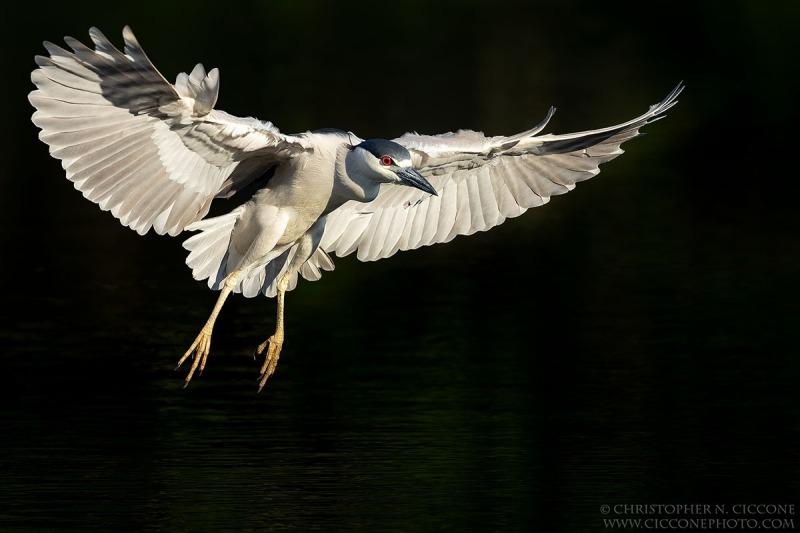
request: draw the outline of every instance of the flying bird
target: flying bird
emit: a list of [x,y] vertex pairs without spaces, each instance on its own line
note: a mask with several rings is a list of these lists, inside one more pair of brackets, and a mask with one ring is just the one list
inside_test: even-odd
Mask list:
[[[209,318],[178,363],[193,359],[184,383],[206,366],[214,323],[227,297],[233,292],[252,298],[260,294],[277,298],[276,331],[255,350],[264,357],[258,381],[259,392],[275,371],[284,341],[284,294],[296,287],[298,276],[315,281],[334,267],[331,255],[344,256],[354,252],[361,261],[370,261],[491,228],[574,188],[577,182],[596,176],[600,165],[622,154],[621,143],[639,135],[640,128],[658,119],[677,102],[682,83],[643,115],[615,126],[565,135],[541,134],[556,109],[550,108],[541,124],[511,136],[489,136],[469,130],[433,135],[407,133],[397,139],[362,139],[350,132],[330,128],[285,135],[269,121],[237,117],[214,108],[219,93],[219,71],[198,65],[188,74],[180,72],[173,86],[150,61],[129,27],[123,28],[124,50],[118,50],[96,27],[89,30],[94,50],[69,36],[64,39],[71,51],[45,41],[48,56],[37,56],[31,79],[37,88],[28,97],[35,110],[32,119],[53,157],[60,160],[69,180],[85,197],[141,235],[149,231],[174,236],[185,231],[196,232],[183,242],[194,278],[221,292]],[[224,215],[205,219],[213,199],[231,197],[240,191],[253,197]]]

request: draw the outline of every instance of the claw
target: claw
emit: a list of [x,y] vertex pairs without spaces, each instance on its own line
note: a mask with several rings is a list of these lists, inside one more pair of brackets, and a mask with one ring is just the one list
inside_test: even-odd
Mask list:
[[205,367],[210,349],[211,337],[215,321],[226,299],[236,285],[238,277],[242,271],[238,269],[229,274],[226,278],[222,289],[208,320],[201,330],[199,334],[190,347],[177,363],[176,370],[191,354],[193,362],[185,381],[184,389],[188,384],[199,367],[198,374],[202,374],[202,372]]
[[185,380],[184,388],[186,388],[197,370],[200,376],[205,367],[210,349],[211,333],[210,329],[204,327],[190,347],[177,363],[176,370],[180,367],[187,358],[191,355],[193,360],[192,365]]
[[282,347],[283,341],[274,335],[257,347],[256,351],[259,356],[267,349],[267,353],[263,364],[260,371],[258,392],[261,392],[269,378],[274,374]]

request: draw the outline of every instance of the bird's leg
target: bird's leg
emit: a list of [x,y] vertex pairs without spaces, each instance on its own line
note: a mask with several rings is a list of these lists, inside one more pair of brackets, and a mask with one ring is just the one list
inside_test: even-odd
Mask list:
[[277,290],[277,310],[276,329],[274,334],[263,343],[258,346],[256,351],[257,355],[261,355],[266,350],[266,356],[260,372],[259,385],[259,392],[262,390],[266,382],[275,371],[284,339],[284,303],[285,293],[288,287],[291,274],[287,271],[279,280]]
[[223,285],[221,292],[209,318],[190,347],[177,363],[176,370],[191,354],[193,357],[193,362],[185,381],[184,388],[188,385],[198,367],[201,375],[205,366],[210,349],[210,345],[211,337],[215,321],[226,299],[235,287],[237,283],[241,270],[236,270],[227,276]]

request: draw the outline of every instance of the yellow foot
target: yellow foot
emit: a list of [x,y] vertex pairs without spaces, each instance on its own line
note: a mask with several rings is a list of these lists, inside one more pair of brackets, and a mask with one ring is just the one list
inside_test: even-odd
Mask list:
[[210,351],[211,331],[203,328],[193,343],[187,351],[181,358],[176,367],[176,371],[180,366],[191,354],[193,362],[185,381],[184,389],[188,385],[195,372],[199,368],[198,374],[201,374],[206,364],[207,358]]
[[283,342],[283,339],[277,339],[275,334],[266,341],[257,347],[256,351],[256,355],[261,355],[266,351],[266,356],[260,372],[259,383],[259,393],[263,388],[267,381],[274,373],[278,362]]

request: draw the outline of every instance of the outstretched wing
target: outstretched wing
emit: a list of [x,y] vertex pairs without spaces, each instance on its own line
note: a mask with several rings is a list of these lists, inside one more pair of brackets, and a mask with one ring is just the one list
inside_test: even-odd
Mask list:
[[485,137],[481,132],[467,131],[431,136],[408,133],[395,140],[411,152],[414,166],[437,190],[439,196],[431,196],[417,189],[393,184],[384,184],[375,200],[366,204],[351,201],[329,214],[321,244],[324,250],[342,257],[356,251],[359,260],[368,261],[388,257],[399,251],[451,240],[456,236],[487,230],[523,213],[528,209],[548,202],[551,196],[565,193],[573,189],[577,182],[591,178],[599,172],[599,165],[623,153],[621,143],[638,135],[641,127],[662,117],[664,112],[676,103],[683,86],[679,84],[664,100],[633,120],[607,128],[564,135],[536,135],[545,127],[555,110],[551,108],[545,120],[531,130],[508,137]]
[[51,154],[61,161],[68,177],[84,195],[142,235],[152,227],[157,233],[175,235],[192,222],[206,215],[214,196],[228,196],[275,164],[309,148],[304,139],[281,134],[271,123],[251,118],[238,118],[213,109],[218,96],[219,78],[217,68],[207,73],[200,64],[189,75],[181,73],[173,87],[149,61],[129,27],[123,29],[124,53],[115,48],[99,30],[92,28],[89,33],[96,49],[90,49],[71,37],[64,38],[72,52],[45,42],[49,57],[36,56],[38,67],[30,76],[37,89],[28,96],[36,110],[31,120],[41,129],[40,139],[49,145]]

